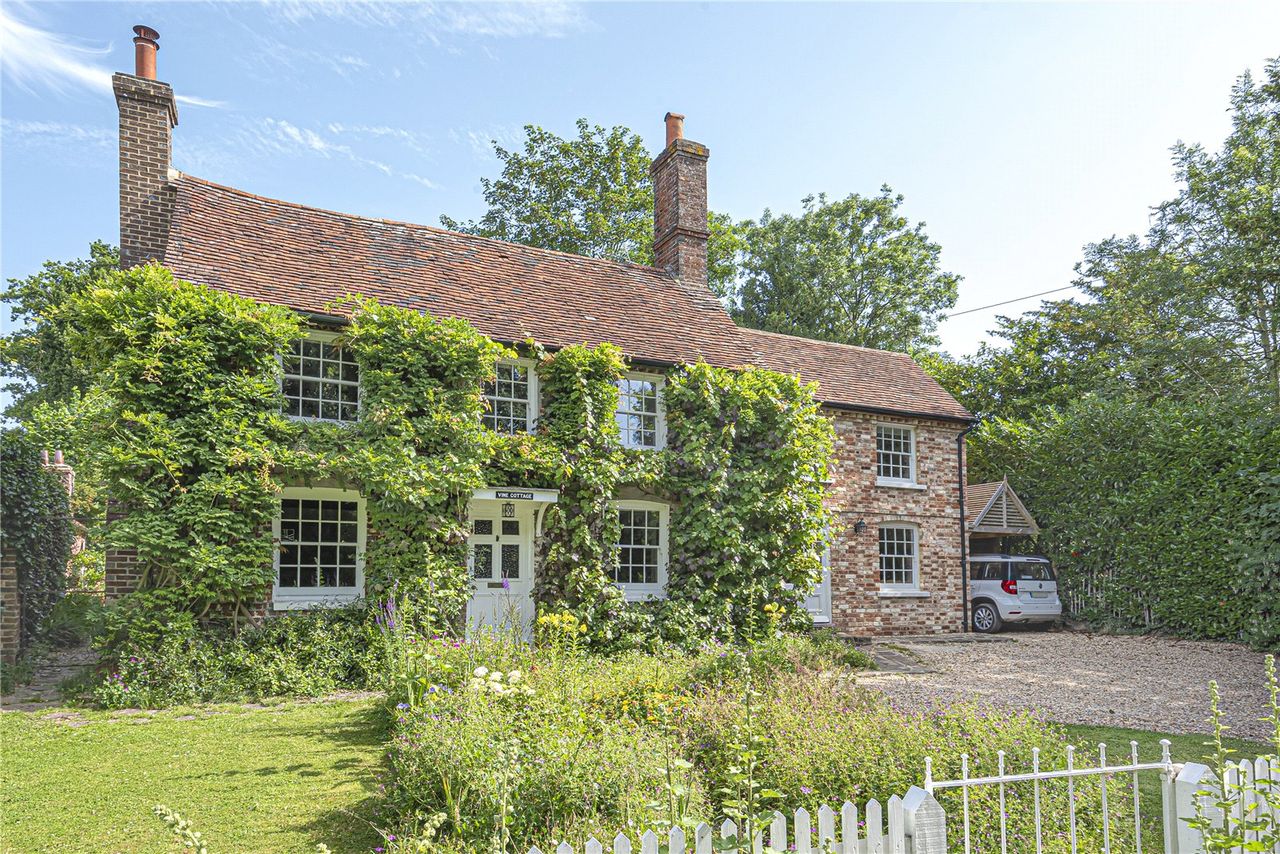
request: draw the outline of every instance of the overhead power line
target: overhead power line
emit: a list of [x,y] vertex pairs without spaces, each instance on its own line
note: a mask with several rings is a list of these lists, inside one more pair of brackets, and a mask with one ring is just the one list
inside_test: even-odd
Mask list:
[[946,315],[944,319],[948,319],[1014,303],[1067,290],[1075,289],[1077,285],[1071,285],[999,302]]

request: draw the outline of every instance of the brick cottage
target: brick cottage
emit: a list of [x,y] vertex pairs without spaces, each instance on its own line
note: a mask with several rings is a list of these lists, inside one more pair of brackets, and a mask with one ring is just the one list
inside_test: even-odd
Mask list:
[[[465,319],[486,335],[510,345],[533,338],[549,349],[582,343],[613,342],[625,352],[633,371],[621,383],[620,421],[624,445],[660,449],[665,441],[662,396],[665,370],[701,359],[720,367],[761,366],[812,381],[837,436],[828,501],[836,516],[823,582],[807,600],[816,620],[851,636],[950,632],[962,629],[963,434],[973,419],[907,355],[738,328],[707,286],[707,147],[683,138],[683,116],[666,116],[666,147],[653,162],[655,263],[652,267],[570,255],[412,224],[358,217],[270,199],[186,175],[171,167],[171,132],[179,120],[172,88],[155,79],[156,32],[138,27],[136,73],[112,77],[120,116],[120,261],[125,268],[155,260],[179,278],[295,309],[315,330],[285,362],[282,388],[286,415],[343,422],[359,417],[359,369],[335,341],[345,319],[332,315],[331,301],[354,292],[399,306]],[[279,543],[272,608],[312,608],[361,596],[364,507],[361,495],[339,488],[286,488],[273,532]],[[468,616],[481,621],[497,607],[488,590],[503,578],[530,615],[539,519],[557,491],[494,483],[471,498],[471,558],[477,586]],[[668,521],[680,507],[628,489],[617,503],[626,544],[614,578],[632,598],[663,595]],[[493,429],[514,432],[532,429],[539,410],[537,369],[532,361],[501,362],[484,421]],[[138,582],[130,554],[108,556],[107,595],[117,598]]]

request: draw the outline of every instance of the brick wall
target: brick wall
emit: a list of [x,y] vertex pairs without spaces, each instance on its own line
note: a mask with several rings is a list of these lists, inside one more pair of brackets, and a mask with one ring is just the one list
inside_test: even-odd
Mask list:
[[[961,581],[961,546],[957,484],[956,438],[963,426],[947,422],[897,418],[827,410],[836,431],[836,448],[828,503],[839,517],[831,546],[832,626],[844,635],[860,636],[954,632],[963,629]],[[918,527],[920,597],[888,597],[882,594],[879,582],[879,551],[878,526],[883,522],[908,522]],[[876,485],[876,424],[898,424],[915,428],[918,489]],[[866,531],[857,535],[852,528],[860,520],[866,523]]]
[[119,112],[119,183],[121,268],[125,269],[154,260],[163,261],[176,193],[168,180],[171,158],[171,133],[178,120],[172,88],[167,84],[117,72],[112,79]]
[[18,588],[18,573],[15,553],[9,549],[0,547],[0,663],[7,665],[13,664],[20,649],[21,600]]

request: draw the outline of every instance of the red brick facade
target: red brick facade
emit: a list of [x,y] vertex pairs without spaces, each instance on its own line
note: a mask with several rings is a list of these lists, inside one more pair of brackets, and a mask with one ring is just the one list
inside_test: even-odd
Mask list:
[[[829,505],[838,514],[838,526],[833,535],[830,560],[833,628],[845,635],[930,634],[962,630],[961,545],[957,483],[956,439],[966,425],[953,422],[915,419],[843,411],[827,410],[837,433]],[[919,595],[886,595],[879,583],[879,525],[890,521],[913,524],[918,530]],[[914,427],[918,488],[876,485],[876,427],[879,423]],[[858,520],[867,526],[860,535],[853,530]]]
[[11,549],[0,547],[0,664],[8,665],[13,664],[20,650],[21,600],[18,584],[18,573],[16,555]]

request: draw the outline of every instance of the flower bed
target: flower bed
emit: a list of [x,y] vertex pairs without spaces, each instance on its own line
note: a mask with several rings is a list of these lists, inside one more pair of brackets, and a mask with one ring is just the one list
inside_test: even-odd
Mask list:
[[[586,655],[563,645],[533,647],[490,636],[463,643],[428,639],[416,641],[417,678],[396,698],[387,804],[398,821],[396,846],[429,843],[434,851],[551,849],[561,840],[580,848],[590,834],[604,840],[621,831],[636,839],[643,831],[784,811],[901,795],[922,781],[925,756],[932,756],[937,777],[958,776],[961,753],[969,753],[972,770],[993,769],[1000,749],[1011,764],[1029,763],[1032,747],[1039,747],[1045,761],[1059,761],[1066,744],[1064,732],[1027,714],[990,715],[973,708],[902,710],[857,686],[855,671],[842,661],[848,648],[797,636],[770,641],[746,650],[712,646],[695,655],[632,654],[610,658]],[[998,837],[996,791],[974,791],[970,797],[980,849]],[[1076,811],[1082,823],[1081,844],[1100,836],[1097,786],[1083,781],[1076,784]],[[1066,792],[1048,784],[1040,791],[1047,834],[1065,842]],[[1032,791],[1011,785],[1006,793],[1012,842],[1032,818]],[[1125,797],[1112,793],[1112,843],[1123,834]],[[943,805],[958,816],[959,802]]]

